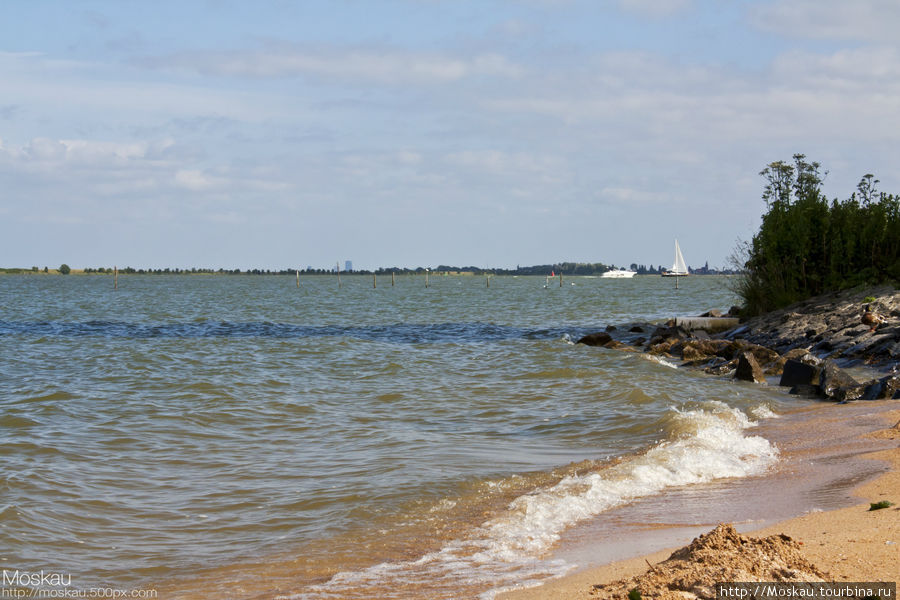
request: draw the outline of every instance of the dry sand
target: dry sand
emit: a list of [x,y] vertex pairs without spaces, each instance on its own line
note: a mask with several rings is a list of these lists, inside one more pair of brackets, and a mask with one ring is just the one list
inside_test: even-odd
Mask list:
[[[735,580],[777,581],[782,580],[806,581],[813,580],[866,582],[871,581],[897,582],[900,578],[900,409],[885,413],[887,428],[868,435],[897,442],[892,448],[868,454],[869,458],[885,461],[891,469],[880,477],[857,488],[854,493],[863,500],[858,505],[836,510],[809,513],[742,536],[732,529],[720,528],[681,550],[668,549],[644,556],[585,570],[534,588],[513,591],[498,595],[498,600],[570,600],[627,597],[627,590],[638,587],[644,598],[688,598],[692,596],[674,590],[692,588],[702,596],[707,596],[709,582]],[[886,509],[870,511],[870,503],[890,500],[896,504]]]

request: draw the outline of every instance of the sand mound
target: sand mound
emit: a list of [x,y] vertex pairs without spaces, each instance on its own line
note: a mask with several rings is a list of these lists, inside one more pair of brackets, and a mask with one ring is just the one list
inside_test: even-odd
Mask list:
[[715,598],[715,583],[759,581],[809,582],[827,580],[828,576],[802,557],[799,551],[800,544],[784,534],[761,538],[752,538],[739,534],[731,524],[720,524],[712,531],[695,539],[691,544],[674,552],[668,559],[651,567],[644,574],[605,585],[596,585],[591,595],[600,598],[627,599],[629,591],[636,588],[644,599],[653,598],[668,599]]

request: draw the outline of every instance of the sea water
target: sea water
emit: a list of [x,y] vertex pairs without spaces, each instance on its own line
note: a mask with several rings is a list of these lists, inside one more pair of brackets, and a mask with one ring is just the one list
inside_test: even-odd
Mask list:
[[767,389],[697,374],[641,354],[573,344],[579,337],[615,324],[666,319],[735,304],[728,278],[695,276],[678,281],[649,276],[630,279],[499,277],[449,276],[378,278],[358,276],[300,278],[277,276],[121,276],[116,290],[109,276],[0,276],[0,469],[0,566],[8,571],[69,573],[78,587],[111,586],[121,589],[163,589],[172,597],[488,597],[499,588],[556,575],[573,566],[550,553],[567,530],[614,508],[674,488],[763,473],[778,461],[778,449],[753,428],[798,401]]

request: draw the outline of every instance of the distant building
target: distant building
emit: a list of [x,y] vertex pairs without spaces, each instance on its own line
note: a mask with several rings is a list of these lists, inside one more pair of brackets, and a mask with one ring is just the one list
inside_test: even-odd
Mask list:
[[352,261],[348,260],[346,261],[345,262],[345,269],[343,269],[347,272],[349,272],[353,271],[353,266]]

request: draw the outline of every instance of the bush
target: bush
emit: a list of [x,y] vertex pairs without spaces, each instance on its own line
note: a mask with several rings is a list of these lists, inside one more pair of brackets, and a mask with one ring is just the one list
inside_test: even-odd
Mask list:
[[64,263],[62,264],[61,264],[58,270],[60,274],[64,275],[68,275],[71,271],[70,267],[66,264]]

